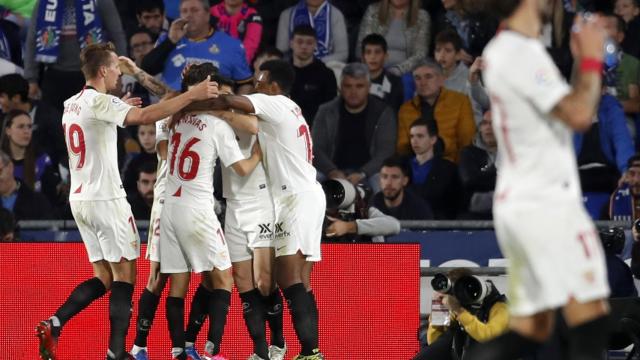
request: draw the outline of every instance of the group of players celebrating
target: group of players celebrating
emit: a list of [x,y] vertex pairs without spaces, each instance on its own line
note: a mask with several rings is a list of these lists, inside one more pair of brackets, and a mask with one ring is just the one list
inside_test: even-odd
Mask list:
[[[234,282],[240,294],[245,323],[255,348],[249,359],[283,359],[287,349],[283,335],[282,292],[287,302],[302,352],[295,359],[324,359],[318,345],[318,310],[310,285],[311,265],[321,259],[320,246],[325,197],[312,164],[312,145],[309,129],[299,107],[287,97],[295,77],[291,64],[277,60],[263,63],[256,78],[255,95],[233,96],[233,83],[221,76],[211,63],[195,64],[184,69],[181,94],[173,93],[137,68],[131,60],[116,55],[110,43],[88,45],[81,53],[82,70],[87,81],[83,90],[66,101],[62,122],[69,155],[71,179],[71,208],[94,271],[94,277],[78,285],[55,314],[37,325],[36,333],[40,341],[39,353],[42,359],[55,360],[58,336],[66,322],[110,290],[109,308],[110,334],[106,359],[147,359],[147,338],[167,279],[171,278],[166,310],[174,359],[223,359],[220,349]],[[155,186],[147,252],[150,263],[149,279],[139,301],[135,341],[131,353],[126,350],[125,339],[128,332],[140,239],[120,178],[117,163],[117,127],[155,123],[157,128],[158,180]],[[140,99],[122,100],[110,95],[123,71],[135,76],[155,94],[166,94],[162,102],[143,108],[139,107]],[[220,159],[224,196],[227,200],[224,232],[214,211],[213,173],[216,159]],[[184,305],[191,272],[202,273],[201,282],[194,295],[185,332]],[[207,317],[210,321],[206,345],[200,354],[194,347],[196,337]],[[266,323],[272,338],[267,342]]]

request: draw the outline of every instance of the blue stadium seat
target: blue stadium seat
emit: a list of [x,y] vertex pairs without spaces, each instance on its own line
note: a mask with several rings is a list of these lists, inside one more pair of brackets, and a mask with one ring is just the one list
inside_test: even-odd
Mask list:
[[412,98],[415,94],[415,85],[412,72],[408,72],[403,75],[401,79],[402,79],[404,95],[404,102],[405,102]]

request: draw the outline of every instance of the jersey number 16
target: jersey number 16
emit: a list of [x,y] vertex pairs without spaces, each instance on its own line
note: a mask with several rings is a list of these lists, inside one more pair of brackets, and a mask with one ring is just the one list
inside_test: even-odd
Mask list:
[[[178,176],[185,181],[193,180],[197,176],[200,161],[200,157],[198,153],[190,149],[201,140],[195,137],[189,138],[182,149],[179,156],[177,156],[178,150],[180,146],[182,133],[174,133],[171,139],[171,145],[172,147],[170,165],[170,175],[174,174],[175,167],[177,158],[179,158],[178,163]],[[189,160],[187,169],[185,169],[185,165],[187,165],[187,159]]]

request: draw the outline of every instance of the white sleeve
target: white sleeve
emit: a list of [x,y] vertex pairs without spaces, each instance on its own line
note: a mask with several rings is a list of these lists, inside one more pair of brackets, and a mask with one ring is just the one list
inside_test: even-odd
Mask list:
[[219,120],[215,128],[214,135],[218,154],[223,166],[228,167],[237,162],[245,159],[245,158],[241,151],[234,132],[232,128],[223,120]]
[[257,94],[244,95],[252,104],[254,108],[254,114],[259,117],[259,119],[264,121],[277,123],[281,121],[284,117],[281,115],[283,111],[287,111],[282,107],[278,98],[280,96],[271,96],[259,93],[255,93]]
[[[525,98],[529,99],[540,112],[545,114],[550,113],[557,104],[566,96],[571,92],[571,87],[567,83],[554,63],[551,58],[542,47],[539,49],[519,52],[519,59],[515,61],[522,65],[515,67],[509,66],[508,68],[513,69],[506,80],[512,84],[514,89],[522,94]],[[512,71],[518,69],[518,74]]]
[[100,93],[96,95],[93,99],[92,109],[97,120],[113,123],[123,128],[127,113],[134,107],[114,96]]
[[170,117],[163,119],[155,123],[156,129],[156,145],[161,141],[168,141],[169,139],[169,131],[168,126],[167,126],[170,119]]

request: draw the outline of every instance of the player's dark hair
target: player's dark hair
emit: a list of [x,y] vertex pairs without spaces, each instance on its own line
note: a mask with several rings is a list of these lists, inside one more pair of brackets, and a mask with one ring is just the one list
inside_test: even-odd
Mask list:
[[[26,146],[23,163],[23,183],[32,190],[35,190],[36,170],[36,143],[32,135],[30,143]],[[31,119],[30,114],[25,111],[17,109],[15,109],[8,112],[5,117],[1,136],[0,147],[11,159],[14,159],[11,149],[9,136],[7,134],[7,129],[11,127],[15,119],[20,116],[25,116]]]
[[182,81],[181,88],[181,92],[186,92],[189,86],[195,85],[205,80],[209,75],[213,79],[218,73],[218,68],[211,63],[207,62],[206,63],[196,64],[191,65],[185,70]]
[[151,12],[156,9],[160,10],[160,13],[164,14],[165,9],[164,6],[164,2],[161,0],[136,0],[135,3],[136,15],[140,16],[144,12]]
[[8,74],[0,77],[0,94],[6,94],[11,100],[15,95],[19,95],[22,102],[28,101],[28,96],[29,86],[28,81],[19,74]]
[[299,25],[294,28],[292,35],[292,38],[296,36],[297,35],[304,36],[308,36],[312,37],[316,40],[316,33],[314,29],[309,25]]
[[268,46],[261,50],[257,53],[256,58],[263,56],[272,56],[280,58],[284,58],[284,54],[277,48],[273,46]]
[[378,46],[382,47],[384,53],[387,53],[388,47],[386,40],[382,35],[375,33],[371,33],[366,36],[362,41],[361,48],[363,54],[367,45],[372,46]]
[[498,18],[500,20],[508,17],[512,15],[514,11],[518,8],[523,0],[485,0],[486,3],[484,8],[491,14]]
[[230,87],[233,89],[236,85],[236,84],[233,80],[218,73],[216,75],[212,77],[212,80],[218,83],[219,86],[225,85]]
[[89,45],[82,50],[80,54],[81,68],[82,71],[86,80],[92,79],[97,76],[101,66],[108,66],[111,59],[111,53],[115,53],[115,46],[110,42],[105,43],[98,43]]
[[269,81],[270,83],[274,82],[277,83],[284,94],[289,94],[295,79],[295,73],[293,67],[287,62],[283,60],[271,60],[264,63],[260,66],[260,71],[269,71]]
[[404,176],[410,176],[409,168],[408,167],[406,163],[401,157],[397,156],[393,156],[388,158],[384,160],[381,167],[395,167],[400,169]]
[[426,128],[428,133],[431,137],[440,135],[439,134],[438,127],[436,121],[431,119],[432,120],[428,120],[421,118],[419,118],[413,122],[410,126],[410,129],[415,128],[413,127],[423,126]]
[[138,179],[140,175],[140,173],[151,174],[155,174],[157,169],[157,163],[149,160],[142,163],[138,168]]
[[459,34],[455,30],[451,29],[447,29],[440,32],[436,35],[435,42],[435,46],[447,44],[452,44],[456,52],[460,50],[463,44],[462,40]]

